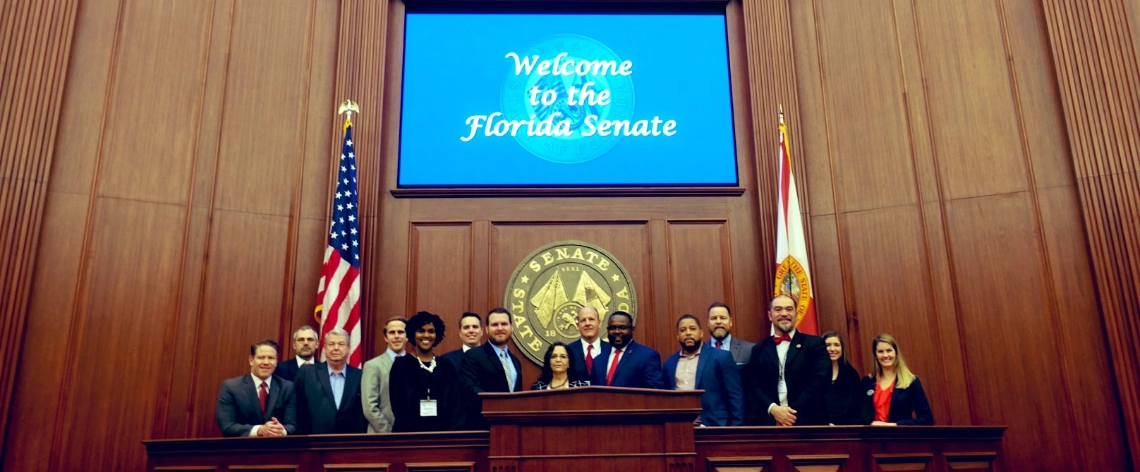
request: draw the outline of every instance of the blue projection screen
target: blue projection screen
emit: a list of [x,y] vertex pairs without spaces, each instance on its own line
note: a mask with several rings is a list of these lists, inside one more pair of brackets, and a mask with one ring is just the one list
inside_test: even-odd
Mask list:
[[596,14],[408,12],[406,16],[398,181],[399,187],[646,186],[730,186],[738,184],[724,14]]

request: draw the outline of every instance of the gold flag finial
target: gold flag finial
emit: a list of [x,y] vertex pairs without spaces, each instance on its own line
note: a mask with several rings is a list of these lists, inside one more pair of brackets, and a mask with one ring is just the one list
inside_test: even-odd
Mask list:
[[782,108],[782,104],[778,104],[778,112],[779,124],[782,125],[784,124],[784,114]]
[[346,99],[345,101],[341,103],[338,109],[338,114],[346,114],[347,112],[345,127],[347,128],[351,123],[352,116],[353,112],[360,113],[360,109],[358,104],[351,100]]

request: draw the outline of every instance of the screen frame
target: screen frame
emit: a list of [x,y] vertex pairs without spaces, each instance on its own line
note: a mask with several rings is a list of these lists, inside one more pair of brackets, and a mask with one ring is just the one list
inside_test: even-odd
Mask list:
[[[595,0],[564,2],[474,1],[394,0],[390,3],[387,56],[384,85],[385,99],[383,126],[384,143],[382,156],[386,175],[382,176],[391,195],[398,198],[581,196],[740,196],[746,192],[741,183],[749,177],[741,174],[753,170],[750,164],[754,157],[752,142],[752,123],[741,8],[739,1],[642,1],[638,2]],[[735,184],[606,184],[602,185],[562,184],[530,185],[526,184],[418,185],[399,185],[406,14],[410,12],[485,13],[618,13],[659,14],[710,13],[724,15],[725,23],[730,102],[733,132]]]

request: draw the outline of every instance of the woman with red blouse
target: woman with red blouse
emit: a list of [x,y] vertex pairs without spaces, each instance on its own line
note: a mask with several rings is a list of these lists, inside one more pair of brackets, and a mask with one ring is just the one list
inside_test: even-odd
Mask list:
[[919,379],[907,367],[896,340],[889,334],[883,333],[875,337],[872,343],[875,365],[874,373],[863,379],[862,388],[866,395],[863,423],[879,426],[914,425],[933,425],[933,419],[929,404]]

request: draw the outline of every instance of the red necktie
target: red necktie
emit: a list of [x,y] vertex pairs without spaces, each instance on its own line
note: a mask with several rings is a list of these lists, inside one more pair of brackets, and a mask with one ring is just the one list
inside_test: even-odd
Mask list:
[[778,336],[774,336],[774,341],[777,346],[782,342],[791,342],[791,338],[787,333]]
[[587,348],[587,353],[585,358],[586,364],[586,368],[588,375],[592,375],[592,364],[593,360],[592,351],[593,346],[591,343]]
[[265,413],[268,394],[267,389],[267,383],[264,381],[262,381],[260,386],[259,393],[259,401],[262,413]]
[[723,349],[723,345],[722,340],[717,340],[715,344],[716,349]]
[[614,349],[614,357],[609,367],[606,380],[606,386],[610,385],[613,377],[622,351],[619,349]]

